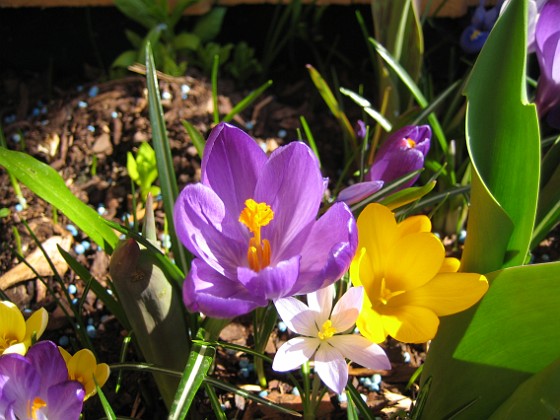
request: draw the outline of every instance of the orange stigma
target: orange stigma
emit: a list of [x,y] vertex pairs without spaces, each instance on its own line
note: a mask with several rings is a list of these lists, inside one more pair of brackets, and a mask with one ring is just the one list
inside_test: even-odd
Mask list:
[[245,200],[245,207],[242,211],[239,217],[239,221],[247,227],[254,236],[250,239],[247,254],[248,263],[250,268],[257,272],[262,270],[270,264],[270,255],[271,253],[269,240],[261,240],[261,228],[269,224],[274,219],[274,213],[269,205],[265,203],[258,203],[252,199]]

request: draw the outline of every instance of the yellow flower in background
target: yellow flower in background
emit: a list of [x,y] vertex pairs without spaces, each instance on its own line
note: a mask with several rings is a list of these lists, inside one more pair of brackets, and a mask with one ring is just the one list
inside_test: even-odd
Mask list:
[[456,258],[445,258],[445,250],[441,242],[431,231],[431,222],[427,216],[411,216],[398,224],[389,209],[379,204],[369,204],[358,217],[358,250],[350,268],[350,276],[354,286],[363,286],[365,291],[363,308],[356,322],[361,334],[373,342],[380,343],[389,335],[402,342],[421,343],[431,340],[436,334],[439,324],[439,317],[461,312],[478,302],[488,289],[488,282],[484,276],[476,273],[457,273],[459,262]]
[[78,381],[83,385],[85,392],[85,396],[84,401],[96,393],[96,383],[100,388],[104,385],[108,378],[110,373],[110,367],[105,363],[97,364],[97,361],[93,353],[88,349],[83,349],[76,352],[73,356],[60,346],[59,348],[60,352],[67,365],[68,371],[69,379]]
[[33,339],[38,339],[43,333],[47,325],[48,319],[48,313],[43,307],[36,311],[26,320],[17,306],[11,302],[7,301],[0,301],[0,355],[4,354],[15,353],[22,355],[26,354],[28,349],[31,345]]

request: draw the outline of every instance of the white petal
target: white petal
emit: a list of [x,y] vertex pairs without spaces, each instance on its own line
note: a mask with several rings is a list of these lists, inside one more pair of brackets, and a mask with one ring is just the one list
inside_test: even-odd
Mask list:
[[338,332],[344,332],[354,325],[362,307],[363,297],[363,287],[353,287],[348,290],[335,305],[331,318],[333,326]]
[[344,390],[348,380],[348,368],[343,355],[335,348],[331,346],[326,342],[322,342],[314,357],[315,364],[315,370],[325,385],[338,394],[341,394],[343,390]]
[[329,343],[338,350],[343,356],[364,367],[375,370],[387,370],[391,369],[391,365],[387,356],[384,351],[379,345],[372,343],[364,337],[360,335],[335,335],[329,339]]
[[320,342],[319,338],[296,337],[283,344],[278,350],[274,358],[272,366],[273,370],[283,372],[298,368],[312,357]]
[[287,298],[282,298],[274,301],[275,306],[279,315],[290,330],[299,334],[317,338],[318,329],[315,323],[316,317],[316,313],[312,311],[303,303],[297,299],[292,297]]
[[307,299],[308,305],[311,310],[315,311],[320,314],[319,318],[323,319],[323,322],[329,319],[334,295],[334,285],[331,285],[324,288],[320,289],[315,292],[307,294]]

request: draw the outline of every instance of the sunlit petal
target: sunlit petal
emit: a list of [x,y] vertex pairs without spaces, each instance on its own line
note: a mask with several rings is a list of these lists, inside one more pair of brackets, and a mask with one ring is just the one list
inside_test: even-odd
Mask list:
[[372,306],[366,296],[364,299],[364,304],[357,320],[357,326],[361,334],[373,343],[380,343],[386,340],[387,334],[386,330],[384,328],[381,314],[372,309]]
[[434,312],[438,316],[450,315],[464,310],[470,307],[480,300],[488,289],[488,283],[485,277],[479,274],[471,273],[442,273],[437,275],[430,281],[422,287],[409,291],[401,295],[395,297],[390,303],[391,306],[417,306],[427,308]]
[[31,315],[26,321],[26,328],[25,341],[29,346],[34,335],[37,339],[41,337],[46,328],[48,321],[48,312],[44,308],[40,308]]
[[457,272],[460,266],[460,262],[457,258],[449,257],[450,258],[445,258],[439,271],[441,273],[447,272],[452,273]]
[[317,326],[315,324],[317,313],[309,309],[304,303],[297,299],[292,297],[275,300],[274,304],[279,315],[288,328],[294,332],[311,337],[316,337],[318,332]]
[[348,378],[348,367],[343,355],[335,348],[323,342],[319,347],[314,358],[314,364],[316,372],[327,387],[339,394],[341,394],[347,384]]
[[384,328],[389,335],[402,342],[411,343],[424,343],[434,338],[436,334],[439,323],[439,318],[432,310],[420,307],[412,306],[399,306],[394,308],[385,308],[381,317]]
[[339,299],[334,308],[331,316],[332,326],[339,332],[344,332],[354,325],[362,307],[363,299],[363,287],[352,287]]
[[378,345],[371,342],[362,336],[355,334],[349,334],[347,335],[336,335],[329,339],[329,343],[338,350],[339,350],[344,357],[364,367],[375,370],[386,370],[391,369],[391,364],[384,350]]
[[335,287],[331,285],[316,291],[307,295],[307,303],[310,309],[320,314],[320,317],[327,321],[331,313],[334,295]]
[[320,341],[318,338],[296,337],[283,344],[278,350],[273,360],[272,369],[279,372],[286,372],[298,368],[312,357],[319,345]]
[[437,274],[445,257],[445,251],[443,246],[439,239],[430,233],[415,233],[402,238],[399,240],[386,258],[388,267],[386,273],[386,287],[392,291],[400,291],[414,289],[426,283]]

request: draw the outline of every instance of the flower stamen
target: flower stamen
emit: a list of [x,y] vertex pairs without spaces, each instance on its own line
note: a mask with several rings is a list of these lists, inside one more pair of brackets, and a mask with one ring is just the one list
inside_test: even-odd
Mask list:
[[321,328],[321,331],[318,332],[318,336],[321,340],[325,340],[332,337],[333,335],[337,333],[337,331],[332,325],[332,321],[329,319],[324,322]]
[[39,397],[35,397],[31,402],[31,399],[28,403],[28,417],[32,418],[33,420],[37,420],[38,418],[38,411],[43,408],[47,406],[47,403]]
[[252,199],[245,200],[245,207],[242,211],[239,217],[239,221],[246,226],[253,235],[250,239],[247,254],[248,263],[250,268],[257,272],[262,270],[270,264],[270,257],[271,253],[270,244],[267,239],[261,240],[261,228],[269,224],[274,219],[274,213],[269,205],[263,202],[258,203]]

